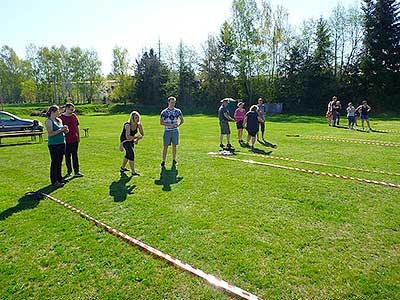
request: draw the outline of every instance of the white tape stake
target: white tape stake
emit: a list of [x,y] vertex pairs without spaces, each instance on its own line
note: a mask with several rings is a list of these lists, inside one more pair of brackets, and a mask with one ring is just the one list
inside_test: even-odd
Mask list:
[[243,160],[231,157],[230,157],[215,155],[214,157],[220,158],[228,160],[238,161],[247,163],[260,165],[267,166],[284,169],[288,170],[299,171],[312,174],[323,175],[333,177],[350,180],[374,184],[388,186],[396,188],[400,188],[400,185],[386,182],[381,182],[373,180],[366,179],[335,174],[334,173],[330,173],[318,171],[299,168],[295,167],[291,167],[273,164],[259,162],[251,160]]
[[[400,173],[381,171],[364,169],[358,168],[354,168],[345,166],[341,166],[328,164],[317,162],[307,161],[303,160],[299,160],[291,158],[282,157],[259,154],[243,153],[239,153],[237,154],[252,156],[262,157],[272,159],[280,160],[297,162],[302,163],[311,164],[330,167],[339,168],[350,170],[361,171],[370,173],[374,173],[390,175],[400,176]],[[212,154],[214,153],[210,153],[208,154]]]
[[131,245],[133,244],[141,248],[144,252],[148,252],[155,256],[167,261],[173,266],[181,269],[201,278],[211,285],[232,295],[251,300],[260,300],[262,299],[238,287],[231,285],[227,282],[220,279],[210,274],[208,274],[186,263],[160,251],[128,235],[117,230],[94,218],[66,203],[49,195],[43,193],[47,198],[71,210],[84,218],[93,222],[98,226],[102,228],[106,231],[119,237]]

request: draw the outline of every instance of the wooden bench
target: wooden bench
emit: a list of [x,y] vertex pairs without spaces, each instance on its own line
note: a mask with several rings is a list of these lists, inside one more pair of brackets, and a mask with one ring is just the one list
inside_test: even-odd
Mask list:
[[89,136],[89,128],[82,128],[84,132],[84,136],[87,137]]
[[43,140],[43,136],[42,138],[43,132],[44,131],[35,130],[31,130],[33,131],[16,131],[4,132],[0,132],[0,145],[2,139],[5,138],[17,137],[30,136],[32,141],[36,141],[36,137],[39,137],[39,142],[42,142]]

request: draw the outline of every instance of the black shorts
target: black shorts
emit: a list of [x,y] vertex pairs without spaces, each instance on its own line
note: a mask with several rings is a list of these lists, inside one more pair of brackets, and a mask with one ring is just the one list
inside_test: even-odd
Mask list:
[[255,137],[257,135],[258,131],[258,129],[250,128],[251,129],[247,129],[248,134],[253,137]]
[[123,145],[124,150],[125,148],[126,155],[125,153],[125,158],[131,161],[134,161],[134,145],[132,141],[128,141],[130,142],[125,142]]
[[239,129],[243,129],[244,128],[243,125],[243,121],[240,121],[236,122],[236,128]]

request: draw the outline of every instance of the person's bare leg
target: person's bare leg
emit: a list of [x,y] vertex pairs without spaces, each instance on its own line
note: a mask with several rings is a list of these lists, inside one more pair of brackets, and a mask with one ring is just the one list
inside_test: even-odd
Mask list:
[[251,137],[252,141],[252,147],[254,148],[255,143],[256,139],[256,137]]
[[132,173],[136,173],[135,170],[135,168],[134,161],[129,161],[130,166]]
[[165,162],[168,148],[168,145],[164,145],[163,147],[162,160],[164,162]]
[[124,157],[122,162],[121,169],[124,169],[125,168],[128,161],[128,159]]
[[173,144],[172,145],[172,156],[173,160],[177,160],[176,159],[177,145]]
[[369,130],[371,130],[370,124],[369,120],[366,120]]

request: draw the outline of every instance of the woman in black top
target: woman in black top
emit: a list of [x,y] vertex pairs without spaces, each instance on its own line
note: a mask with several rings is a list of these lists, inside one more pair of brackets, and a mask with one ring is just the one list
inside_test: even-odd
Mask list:
[[370,112],[371,108],[367,103],[368,102],[364,100],[363,102],[362,100],[362,105],[358,106],[356,109],[357,112],[359,112],[362,123],[362,127],[364,131],[364,121],[366,121],[369,129],[370,131],[371,129],[368,114]]
[[254,145],[256,140],[256,136],[259,129],[258,125],[259,121],[260,123],[264,123],[265,121],[261,118],[260,117],[257,112],[258,106],[254,105],[250,107],[250,111],[246,113],[243,123],[243,127],[246,128],[247,132],[248,132],[247,139],[247,145],[249,145],[250,137],[252,140],[252,149],[254,149]]
[[[122,132],[120,136],[120,149],[122,152],[125,148],[125,156],[123,159],[120,171],[122,173],[129,170],[125,167],[128,161],[130,165],[132,173],[131,176],[140,176],[140,174],[135,172],[134,159],[134,144],[137,144],[140,139],[143,138],[144,134],[143,128],[140,121],[140,115],[137,111],[133,111],[130,115],[129,121],[125,123]],[[135,136],[139,130],[139,135]]]
[[[337,100],[333,105],[332,109],[333,117],[333,126],[339,126],[340,120],[340,111],[342,107],[340,101]],[[337,120],[337,124],[336,122]]]

